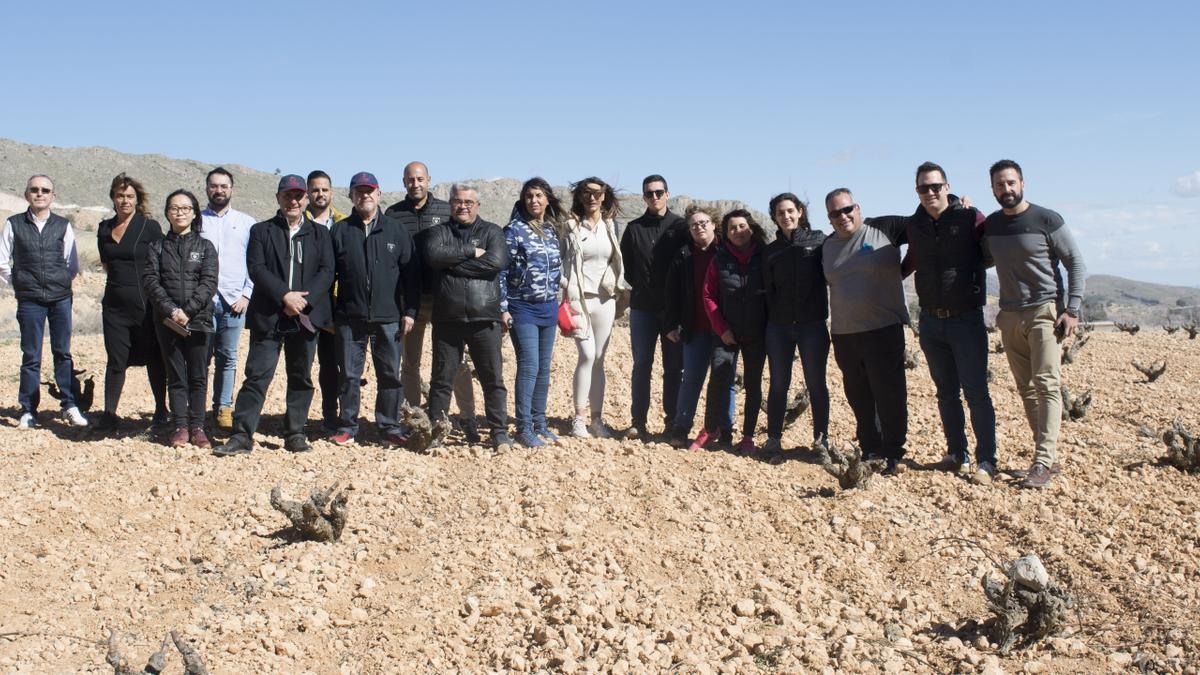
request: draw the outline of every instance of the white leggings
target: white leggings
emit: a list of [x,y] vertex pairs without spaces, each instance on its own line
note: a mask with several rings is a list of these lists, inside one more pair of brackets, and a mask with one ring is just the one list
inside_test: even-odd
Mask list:
[[611,297],[603,301],[597,296],[586,296],[584,306],[591,323],[591,336],[585,339],[576,339],[578,360],[574,375],[574,399],[576,411],[588,408],[589,404],[592,417],[600,417],[603,407],[605,387],[604,359],[615,319],[616,299]]

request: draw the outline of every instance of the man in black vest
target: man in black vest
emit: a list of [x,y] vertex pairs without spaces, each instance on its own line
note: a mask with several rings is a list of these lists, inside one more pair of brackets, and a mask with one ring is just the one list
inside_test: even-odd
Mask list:
[[[414,240],[414,251],[419,255],[423,249],[425,239],[431,228],[451,220],[450,204],[430,194],[431,182],[427,166],[418,160],[405,165],[403,176],[406,193],[405,199],[389,207],[385,213],[405,226]],[[404,338],[401,378],[407,403],[413,407],[421,407],[422,385],[420,371],[426,332],[431,320],[433,307],[433,270],[422,264],[421,275],[421,307],[412,329]],[[459,412],[459,426],[470,443],[478,443],[480,439],[475,418],[475,400],[470,369],[460,368],[454,380],[453,391]]]
[[0,280],[12,285],[17,301],[16,318],[20,329],[22,356],[18,400],[21,410],[19,428],[28,429],[35,425],[40,396],[40,371],[45,325],[49,324],[55,381],[60,392],[64,418],[71,426],[86,427],[88,423],[76,405],[73,387],[73,362],[70,350],[72,326],[72,281],[80,269],[73,230],[66,218],[50,212],[55,189],[50,178],[44,175],[35,175],[28,180],[24,195],[29,207],[25,212],[11,216],[0,237]]
[[[916,169],[916,186],[921,204],[909,220],[908,233],[909,249],[905,262],[905,272],[915,271],[915,285],[920,306],[919,340],[937,391],[938,406],[948,450],[942,464],[979,484],[991,484],[996,471],[995,414],[987,383],[988,342],[982,308],[986,301],[986,276],[981,241],[984,216],[974,208],[963,206],[959,199],[952,195],[944,169],[935,163],[925,162]],[[976,443],[976,468],[971,471],[960,390],[967,400]]]
[[247,269],[254,286],[247,310],[246,322],[251,334],[243,382],[235,403],[233,415],[233,434],[225,444],[215,447],[212,454],[223,456],[250,453],[266,393],[275,373],[281,349],[284,353],[287,383],[284,441],[285,450],[295,453],[311,450],[304,431],[314,390],[311,369],[317,343],[317,333],[332,323],[329,289],[334,279],[334,257],[329,229],[304,216],[308,201],[306,180],[291,173],[280,180],[277,190],[278,211],[274,218],[255,224],[250,231],[247,252]]

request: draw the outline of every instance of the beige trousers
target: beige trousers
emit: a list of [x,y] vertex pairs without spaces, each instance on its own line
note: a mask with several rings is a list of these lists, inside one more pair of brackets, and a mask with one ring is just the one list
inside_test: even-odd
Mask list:
[[1056,447],[1060,429],[1062,412],[1060,369],[1061,359],[1060,343],[1054,333],[1055,303],[1051,302],[1034,308],[1019,310],[1001,310],[996,318],[1006,355],[1035,441],[1034,461],[1050,468],[1057,460]]

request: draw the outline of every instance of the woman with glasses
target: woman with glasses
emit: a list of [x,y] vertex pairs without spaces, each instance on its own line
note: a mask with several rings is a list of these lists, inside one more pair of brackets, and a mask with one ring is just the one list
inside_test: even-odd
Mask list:
[[[736,448],[738,452],[748,455],[755,453],[754,437],[762,400],[762,376],[766,358],[766,350],[764,338],[767,314],[762,268],[762,253],[766,246],[766,234],[746,209],[736,209],[723,216],[721,227],[723,239],[706,274],[703,291],[704,302],[713,333],[718,336],[712,355],[712,390],[718,398],[713,407],[718,411],[730,406],[729,392],[734,383],[738,356],[742,355],[744,396],[742,437]],[[693,447],[704,447],[711,438],[703,430],[693,443]]]
[[94,430],[102,434],[116,432],[119,422],[117,411],[128,367],[145,366],[155,405],[151,428],[160,429],[170,422],[166,406],[166,376],[158,346],[152,314],[142,290],[141,277],[150,244],[163,237],[161,225],[151,218],[146,190],[139,181],[122,173],[112,180],[109,196],[113,204],[114,216],[101,222],[97,231],[97,244],[100,261],[106,273],[106,283],[102,303],[102,328],[107,357],[104,386],[104,411]]
[[502,323],[507,327],[517,358],[517,377],[515,386],[516,442],[527,447],[539,447],[559,439],[548,427],[546,418],[552,351],[554,343],[562,268],[557,228],[566,220],[566,213],[548,183],[539,176],[524,182],[505,231],[505,237],[509,252],[509,264],[500,274]]
[[567,333],[576,340],[578,359],[573,381],[575,412],[571,429],[571,435],[581,438],[610,438],[613,432],[602,419],[605,384],[604,359],[614,321],[628,303],[628,290],[624,284],[622,258],[616,233],[615,219],[619,209],[614,189],[599,178],[588,177],[572,185],[572,204],[570,217],[560,233],[564,293],[575,327]]
[[798,351],[811,404],[813,448],[827,448],[830,401],[826,378],[830,339],[826,321],[829,315],[827,290],[822,264],[822,246],[827,236],[825,232],[812,228],[808,215],[808,206],[792,193],[781,193],[770,200],[769,213],[778,230],[776,238],[765,249],[763,265],[768,317],[766,340],[770,377],[767,408],[767,440],[763,448],[766,454],[779,454],[794,360]]
[[197,198],[187,190],[176,190],[167,197],[165,214],[170,225],[169,233],[149,245],[141,279],[143,289],[154,313],[158,341],[166,369],[170,406],[175,428],[168,442],[173,447],[183,447],[189,442],[202,449],[212,447],[204,431],[205,401],[208,384],[207,336],[213,329],[212,301],[218,282],[218,261],[214,245],[200,235],[203,222]]
[[[702,291],[707,272],[720,244],[717,234],[718,212],[714,209],[692,204],[685,209],[684,219],[690,236],[688,245],[679,250],[671,262],[663,295],[668,300],[665,304],[664,324],[668,329],[666,337],[673,342],[682,344],[683,372],[676,412],[668,434],[669,442],[676,447],[687,447],[699,397],[709,371],[715,336],[705,308]],[[706,434],[716,435],[719,428],[731,441],[732,407],[728,406],[723,410],[716,407],[718,397],[715,391],[715,380],[709,379],[704,428]]]

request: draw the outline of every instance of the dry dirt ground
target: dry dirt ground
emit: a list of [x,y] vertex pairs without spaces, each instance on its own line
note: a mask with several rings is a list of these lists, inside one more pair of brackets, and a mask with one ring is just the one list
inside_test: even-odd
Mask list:
[[[293,457],[280,449],[281,381],[272,386],[260,447],[250,456],[220,459],[192,447],[176,451],[139,436],[151,407],[143,374],[131,372],[121,412],[134,419],[120,438],[95,440],[67,428],[44,408],[42,428],[19,432],[15,418],[19,345],[14,338],[0,344],[0,414],[0,670],[19,672],[106,672],[104,637],[113,628],[139,667],[169,629],[179,629],[215,672],[339,673],[528,671],[601,672],[1101,672],[1137,669],[1197,672],[1200,517],[1200,479],[1158,463],[1163,444],[1137,435],[1142,424],[1159,430],[1177,416],[1196,431],[1200,342],[1155,331],[1095,335],[1065,375],[1073,391],[1092,389],[1096,400],[1084,421],[1065,424],[1060,449],[1066,473],[1044,492],[1021,491],[1007,475],[992,487],[980,487],[928,467],[944,453],[933,391],[923,364],[910,374],[910,470],[861,490],[841,492],[804,447],[810,422],[806,413],[784,438],[787,451],[777,462],[614,440],[569,440],[537,451],[519,448],[502,455],[452,442],[445,457],[429,457],[377,446],[371,430],[357,447],[339,448],[318,440],[315,452]],[[979,627],[989,616],[979,582],[984,573],[1025,553],[1035,553],[1079,602],[1063,635],[1001,657]],[[294,542],[267,497],[277,482],[292,496],[336,481],[352,487],[349,526],[337,544]],[[1031,440],[1003,356],[992,355],[1002,471],[1027,467]],[[629,332],[618,330],[609,356],[608,420],[618,429],[628,423]],[[550,412],[561,427],[569,414],[574,345],[559,338],[554,361]],[[831,358],[834,439],[850,441],[852,420]],[[75,338],[77,365],[101,373],[105,354],[98,334]],[[1128,362],[1166,356],[1170,366],[1159,382],[1144,385]],[[179,654],[171,652],[167,672],[182,672]],[[506,371],[511,377],[515,362],[506,343]]]

